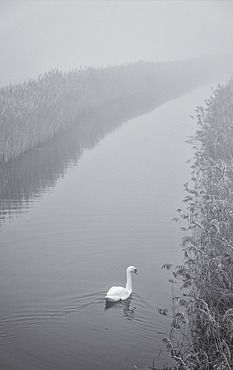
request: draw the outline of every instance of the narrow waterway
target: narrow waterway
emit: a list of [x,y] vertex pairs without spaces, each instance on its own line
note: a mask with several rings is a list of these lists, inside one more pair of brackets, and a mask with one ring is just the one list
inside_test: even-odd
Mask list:
[[[192,147],[185,142],[194,131],[195,123],[189,116],[211,93],[210,86],[204,86],[168,102],[145,114],[139,109],[130,115],[124,114],[120,105],[107,113],[99,113],[88,122],[80,122],[78,129],[69,131],[61,138],[38,148],[2,169],[1,183],[0,260],[1,269],[0,290],[1,294],[0,317],[0,368],[15,370],[91,370],[110,370],[143,369],[152,365],[153,358],[156,367],[162,367],[165,361],[169,361],[161,341],[170,331],[170,319],[159,314],[156,308],[167,308],[171,298],[171,289],[168,272],[160,269],[164,263],[182,264],[181,242],[182,234],[177,224],[172,221],[178,207],[182,207],[183,185],[190,177],[190,168],[186,162],[192,157]],[[138,276],[133,276],[133,293],[130,300],[106,308],[104,296],[111,285],[125,285],[125,268],[132,264],[138,268]],[[148,105],[144,112],[152,110]]]

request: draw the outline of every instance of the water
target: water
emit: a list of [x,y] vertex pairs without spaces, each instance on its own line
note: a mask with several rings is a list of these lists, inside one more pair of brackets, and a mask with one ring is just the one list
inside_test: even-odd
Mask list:
[[[153,110],[155,104],[148,100],[137,104],[130,102],[116,105],[92,116],[81,119],[77,128],[69,130],[54,140],[29,152],[17,160],[1,168],[0,249],[1,278],[0,283],[1,298],[0,313],[0,368],[14,370],[49,370],[80,369],[110,370],[143,369],[152,365],[153,358],[156,366],[161,368],[166,361],[170,363],[161,340],[169,334],[170,319],[159,314],[157,308],[168,308],[171,297],[170,274],[160,268],[165,263],[182,264],[182,253],[180,245],[182,235],[178,225],[172,221],[178,207],[182,207],[183,185],[190,177],[190,168],[186,161],[192,157],[192,147],[184,142],[194,130],[196,124],[188,117],[210,94],[210,86],[204,86],[166,103]],[[125,268],[131,264],[137,267],[139,275],[133,277],[133,294],[129,301],[105,307],[104,295],[111,285],[125,285]]]

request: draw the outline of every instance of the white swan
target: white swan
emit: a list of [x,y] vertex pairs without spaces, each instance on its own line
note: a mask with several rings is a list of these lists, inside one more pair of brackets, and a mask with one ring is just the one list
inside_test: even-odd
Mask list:
[[120,286],[114,286],[109,289],[105,297],[105,299],[109,302],[116,302],[122,300],[126,300],[131,295],[132,291],[132,278],[131,274],[132,272],[137,274],[137,269],[133,266],[129,266],[126,271],[126,275],[127,279],[126,282],[126,286],[125,288]]

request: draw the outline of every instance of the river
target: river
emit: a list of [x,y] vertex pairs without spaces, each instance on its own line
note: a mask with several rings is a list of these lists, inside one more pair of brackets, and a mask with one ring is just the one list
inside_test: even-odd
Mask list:
[[[99,112],[89,119],[83,118],[76,129],[67,130],[61,137],[33,150],[2,168],[1,172],[0,249],[1,278],[0,283],[1,300],[0,311],[0,368],[12,370],[71,370],[78,369],[113,370],[142,369],[152,366],[153,359],[156,367],[161,368],[165,362],[170,362],[161,340],[170,334],[170,318],[158,314],[158,307],[167,309],[171,301],[170,273],[160,268],[165,263],[181,264],[183,260],[181,245],[182,233],[178,224],[171,220],[177,216],[176,209],[181,207],[184,195],[183,184],[190,180],[190,166],[186,163],[192,156],[192,147],[185,142],[195,129],[195,122],[188,116],[211,95],[210,86],[204,86],[167,102],[153,109],[147,101],[148,107],[136,106],[128,113],[126,106],[118,105],[105,112]],[[125,270],[130,264],[138,268],[138,276],[133,276],[133,295],[128,301],[106,307],[104,296],[111,285],[125,285]]]

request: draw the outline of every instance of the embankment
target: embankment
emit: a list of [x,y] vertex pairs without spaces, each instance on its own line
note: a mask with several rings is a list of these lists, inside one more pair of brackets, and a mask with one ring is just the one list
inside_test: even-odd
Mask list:
[[17,157],[29,149],[47,141],[69,126],[75,125],[80,118],[112,104],[140,95],[144,97],[154,95],[155,103],[165,99],[168,100],[194,88],[216,76],[222,68],[212,60],[204,58],[186,61],[153,63],[149,62],[140,62],[124,65],[98,69],[88,68],[81,70],[76,70],[66,73],[56,70],[51,71],[34,80],[13,86],[8,86],[0,89],[0,161],[6,162]]
[[[178,210],[182,221],[186,223],[184,230],[185,234],[183,241],[184,255],[185,261],[183,266],[179,266],[173,274],[178,280],[180,277],[183,285],[180,296],[174,294],[173,301],[174,312],[172,322],[171,336],[165,340],[168,349],[176,364],[176,369],[233,369],[233,78],[224,86],[219,86],[214,92],[213,96],[206,101],[206,107],[197,107],[197,116],[199,128],[192,142],[195,148],[195,156],[192,168],[192,181],[184,187],[187,194],[184,201],[188,207],[184,210]],[[177,347],[177,334],[180,342]],[[181,341],[184,345],[180,345]]]

